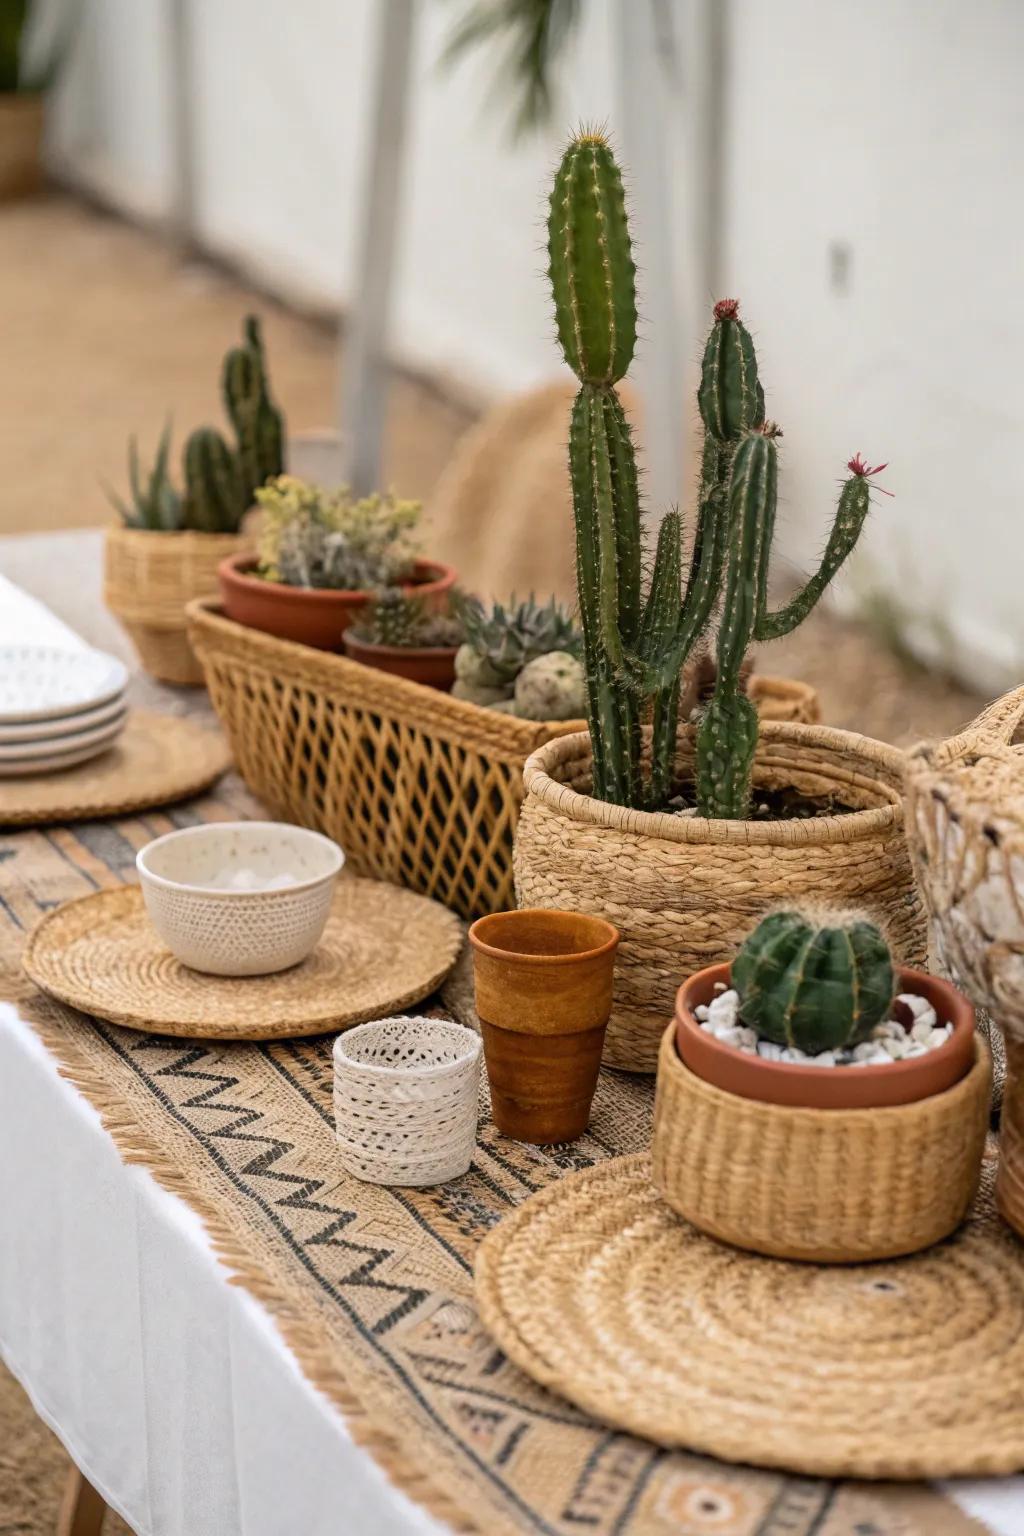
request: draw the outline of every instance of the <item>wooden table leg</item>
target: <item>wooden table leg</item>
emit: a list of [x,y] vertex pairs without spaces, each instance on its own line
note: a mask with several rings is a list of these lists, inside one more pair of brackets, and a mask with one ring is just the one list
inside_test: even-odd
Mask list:
[[56,1536],[100,1536],[108,1506],[73,1463],[69,1467],[56,1530]]

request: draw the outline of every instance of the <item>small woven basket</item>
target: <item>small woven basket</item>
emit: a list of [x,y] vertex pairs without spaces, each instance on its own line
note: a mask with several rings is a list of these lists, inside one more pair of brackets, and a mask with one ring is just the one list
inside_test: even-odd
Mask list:
[[978,1185],[987,1129],[992,1066],[986,1044],[977,1037],[974,1066],[952,1089],[914,1103],[887,1108],[851,1110],[793,1108],[738,1097],[702,1080],[681,1063],[675,1047],[675,1026],[670,1024],[661,1041],[654,1117],[653,1180],[661,1195],[683,1217],[712,1237],[770,1256],[827,1263],[861,1262],[917,1252],[949,1235],[962,1221]]
[[[616,967],[615,999],[606,1037],[604,1064],[622,1069],[654,1072],[663,1025],[673,1014],[676,989],[685,975],[730,958],[762,914],[782,902],[812,899],[832,905],[863,907],[885,927],[898,960],[919,966],[927,951],[924,912],[914,887],[902,823],[902,752],[861,735],[820,726],[766,722],[762,727],[754,773],[755,785],[761,789],[792,787],[808,795],[834,795],[851,808],[851,814],[785,821],[719,821],[629,810],[590,797],[591,749],[585,732],[549,742],[530,757],[523,774],[527,792],[514,847],[516,888],[520,906],[563,908],[607,917],[622,934]],[[694,730],[686,726],[679,733],[677,771],[681,780],[693,776]]]
[[980,1008],[988,1011],[1005,1036],[1007,1072],[1001,1119],[1000,1169],[995,1192],[998,1208],[1018,1233],[1024,1237],[1024,747],[1012,744],[1024,714],[1023,687],[996,701],[959,735],[939,745],[919,747],[909,754],[906,769],[907,833],[916,872],[926,902],[936,968],[948,974]]
[[190,645],[187,634],[186,606],[192,599],[214,595],[218,591],[217,568],[222,559],[251,548],[251,539],[243,535],[205,533],[193,531],[166,532],[132,529],[113,524],[105,532],[104,601],[129,633],[145,671],[165,682],[196,686],[203,684],[203,670]]
[[334,1046],[334,1107],[337,1140],[342,1163],[354,1176],[369,1182],[400,1186],[438,1185],[467,1172],[475,1149],[482,1040],[475,1032],[456,1023],[429,1018],[390,1017],[364,1024],[339,1035]]

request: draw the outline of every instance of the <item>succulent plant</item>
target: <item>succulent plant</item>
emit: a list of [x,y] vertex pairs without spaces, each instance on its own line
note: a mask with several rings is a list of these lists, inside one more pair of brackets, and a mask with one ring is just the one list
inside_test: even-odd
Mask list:
[[859,914],[822,914],[820,918],[795,911],[782,911],[766,915],[744,942],[731,967],[731,981],[740,998],[740,1018],[765,1039],[812,1054],[852,1046],[867,1038],[875,1026],[886,1018],[895,992],[894,970],[889,948],[878,927]]
[[306,588],[372,592],[400,584],[411,575],[415,561],[409,537],[420,516],[420,503],[378,494],[354,501],[346,488],[332,493],[292,476],[281,475],[256,490],[256,500],[264,513],[259,548],[259,574],[266,579]]
[[457,600],[442,611],[429,610],[422,599],[397,587],[385,589],[378,594],[364,616],[352,628],[353,636],[368,643],[396,647],[437,648],[452,648],[462,644],[463,626],[458,614]]
[[565,651],[553,651],[529,661],[516,678],[514,690],[515,713],[523,719],[555,721],[578,719],[586,713],[586,679],[582,663],[577,656]]
[[489,609],[476,598],[465,600],[463,615],[467,647],[458,676],[481,687],[511,689],[524,667],[535,658],[553,651],[579,652],[580,636],[569,613],[553,597],[540,606],[532,593],[525,601],[517,602],[514,594],[507,605],[496,601]]
[[253,503],[257,489],[284,472],[284,419],[270,398],[260,326],[256,316],[248,315],[244,323],[245,343],[229,350],[224,359],[222,378],[222,389],[226,411],[234,429],[238,445],[238,458],[247,508]]
[[250,504],[237,457],[217,429],[206,427],[193,430],[186,443],[183,458],[185,486],[184,525],[200,532],[236,533]]
[[106,493],[127,527],[159,531],[175,531],[182,527],[183,511],[182,498],[171,482],[168,467],[171,433],[171,425],[168,421],[162,432],[153,466],[145,483],[141,472],[137,440],[134,436],[129,440],[128,463],[131,501],[127,503],[108,487]]

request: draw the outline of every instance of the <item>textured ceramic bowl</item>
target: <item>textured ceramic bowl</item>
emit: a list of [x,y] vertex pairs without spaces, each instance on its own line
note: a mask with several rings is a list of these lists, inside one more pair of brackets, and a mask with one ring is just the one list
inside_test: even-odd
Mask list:
[[[147,910],[156,931],[180,961],[198,971],[225,976],[248,976],[275,973],[303,961],[315,947],[323,931],[331,905],[334,883],[345,859],[337,844],[319,833],[285,823],[239,822],[203,825],[172,832],[146,845],[137,855],[136,863]],[[272,889],[238,888],[250,875],[262,883],[290,876],[293,883]]]

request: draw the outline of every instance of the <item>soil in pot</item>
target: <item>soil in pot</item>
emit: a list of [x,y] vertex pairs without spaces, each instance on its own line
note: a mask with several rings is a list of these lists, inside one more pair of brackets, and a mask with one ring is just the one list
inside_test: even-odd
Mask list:
[[354,634],[350,628],[343,633],[342,640],[346,654],[354,660],[392,675],[403,677],[416,683],[444,691],[450,690],[455,680],[455,658],[458,647],[436,647],[390,646],[367,641]]
[[[812,796],[803,794],[790,787],[765,789],[756,796],[747,820],[761,822],[780,822],[852,815],[857,809],[834,796]],[[679,791],[666,806],[666,810],[679,816],[693,816],[697,815],[693,785],[689,783]]]
[[[258,562],[255,556],[240,556],[223,561],[218,572],[224,610],[229,619],[257,630],[322,650],[341,651],[343,632],[361,615],[372,598],[371,593],[295,587],[262,578],[256,574]],[[417,559],[411,580],[402,589],[419,597],[430,607],[440,605],[455,584],[456,570],[439,562]]]
[[802,1059],[769,1042],[754,1043],[740,1020],[730,1026],[724,1015],[735,1015],[729,984],[729,965],[716,965],[695,974],[679,990],[676,1013],[676,1047],[682,1062],[702,1079],[727,1092],[766,1103],[818,1109],[865,1109],[912,1103],[946,1091],[966,1075],[974,1059],[974,1010],[951,983],[910,968],[897,969],[901,997],[891,1011],[891,1025],[880,1025],[872,1038],[850,1051],[848,1064],[838,1053],[824,1052],[819,1059]]

